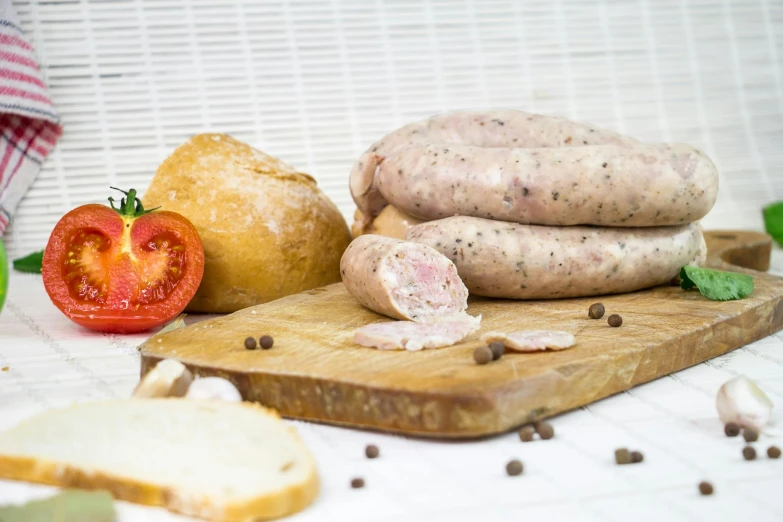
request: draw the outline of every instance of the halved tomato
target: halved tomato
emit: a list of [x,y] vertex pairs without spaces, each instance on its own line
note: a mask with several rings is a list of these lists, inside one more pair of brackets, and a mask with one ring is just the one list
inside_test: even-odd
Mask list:
[[44,253],[42,271],[45,288],[54,304],[73,321],[89,329],[117,333],[131,333],[147,330],[166,323],[182,312],[195,293],[202,279],[204,267],[204,254],[202,244],[195,227],[182,215],[170,211],[145,210],[132,188],[121,201],[119,208],[115,208],[113,198],[109,198],[111,207],[94,204],[85,205],[68,212],[55,226]]

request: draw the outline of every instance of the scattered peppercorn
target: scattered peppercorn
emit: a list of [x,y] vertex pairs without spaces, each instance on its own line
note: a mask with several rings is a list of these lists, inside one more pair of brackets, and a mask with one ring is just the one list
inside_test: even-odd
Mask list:
[[699,483],[699,490],[702,495],[707,496],[712,495],[714,491],[714,489],[711,483],[704,481],[703,481]]
[[506,471],[509,476],[517,476],[523,473],[523,465],[520,461],[515,459],[508,462],[506,466]]
[[505,351],[504,343],[495,341],[489,344],[488,346],[492,353],[492,360],[497,360],[503,356]]
[[246,349],[251,350],[257,349],[256,348],[257,344],[255,338],[251,337],[247,337],[244,341],[244,345]]
[[725,425],[724,430],[725,434],[729,437],[733,437],[737,436],[740,432],[740,426],[736,423],[730,422]]
[[534,424],[536,431],[543,440],[548,440],[554,437],[554,429],[552,425],[546,422],[539,421]]
[[751,446],[745,446],[742,451],[743,457],[747,460],[754,460],[756,457],[756,450]]
[[519,431],[519,437],[522,442],[528,442],[532,441],[534,437],[535,431],[534,427],[529,425],[522,427]]
[[351,480],[351,488],[356,489],[362,488],[366,485],[364,479],[360,478],[355,478]]
[[612,327],[617,327],[621,326],[623,321],[621,316],[617,314],[613,314],[608,317],[608,324]]
[[781,454],[781,449],[775,446],[770,446],[767,450],[767,456],[772,459],[776,459],[780,458]]
[[642,462],[644,458],[642,453],[639,451],[632,451],[631,454],[631,462],[634,463],[638,463]]
[[365,449],[365,453],[366,457],[370,459],[374,459],[378,457],[379,455],[379,448],[375,445],[368,445]]
[[605,306],[601,303],[594,303],[589,307],[588,314],[589,318],[598,319],[602,318],[605,312]]
[[265,335],[260,338],[260,345],[262,349],[269,349],[273,347],[274,341],[273,337],[269,335]]
[[630,453],[628,449],[624,448],[620,448],[615,450],[615,460],[618,465],[623,465],[628,464],[632,462]]
[[486,364],[493,360],[493,354],[491,349],[487,346],[480,346],[474,350],[473,355],[474,360],[477,364],[482,365]]
[[758,440],[759,432],[754,428],[750,427],[746,427],[743,431],[743,437],[746,442],[754,442]]

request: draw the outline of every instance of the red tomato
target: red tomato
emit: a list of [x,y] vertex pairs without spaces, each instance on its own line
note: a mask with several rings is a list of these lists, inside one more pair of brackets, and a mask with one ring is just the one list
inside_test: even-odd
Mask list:
[[147,330],[163,324],[179,315],[194,295],[202,279],[204,266],[203,246],[195,227],[182,215],[167,211],[146,211],[132,188],[122,200],[119,208],[115,208],[113,198],[109,198],[111,208],[95,204],[84,205],[69,212],[55,226],[44,253],[42,271],[45,288],[54,304],[74,322],[89,329],[117,333],[131,333]]

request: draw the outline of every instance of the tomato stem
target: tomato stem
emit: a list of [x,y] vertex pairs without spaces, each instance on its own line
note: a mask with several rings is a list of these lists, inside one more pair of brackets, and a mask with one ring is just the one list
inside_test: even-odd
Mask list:
[[108,198],[112,209],[119,213],[121,216],[133,218],[138,217],[158,209],[159,207],[147,210],[146,211],[143,207],[142,201],[136,197],[136,190],[131,188],[128,192],[115,187],[110,187],[111,189],[120,191],[128,197],[126,198],[122,198],[118,207],[114,207],[115,199],[111,197]]

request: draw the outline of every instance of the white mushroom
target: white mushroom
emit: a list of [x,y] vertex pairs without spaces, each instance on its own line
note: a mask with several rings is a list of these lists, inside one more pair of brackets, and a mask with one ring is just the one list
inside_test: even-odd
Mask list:
[[242,396],[234,385],[229,381],[220,377],[206,377],[198,379],[192,383],[185,397],[187,399],[202,399],[221,400],[229,402],[242,402]]
[[760,429],[766,425],[770,418],[773,404],[764,392],[750,379],[742,375],[724,383],[718,392],[716,404],[720,420],[725,424],[732,422],[736,423],[742,427],[752,427]]
[[171,359],[166,359],[161,361],[143,377],[132,394],[133,397],[140,398],[181,397],[187,393],[189,387],[193,380],[193,375],[183,364],[178,361]]

